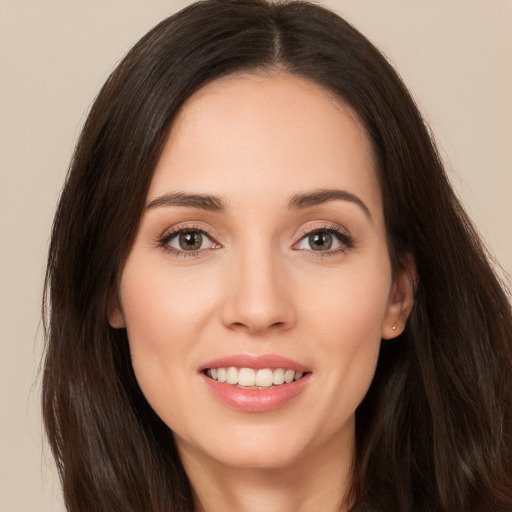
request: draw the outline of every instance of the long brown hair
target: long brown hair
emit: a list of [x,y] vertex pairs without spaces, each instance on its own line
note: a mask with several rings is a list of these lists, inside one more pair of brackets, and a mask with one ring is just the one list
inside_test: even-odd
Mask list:
[[512,417],[512,321],[509,300],[488,262],[486,252],[448,182],[434,144],[416,106],[395,71],[371,43],[344,20],[324,8],[304,2],[270,3],[263,0],[209,0],[196,3],[160,23],[137,43],[112,74],[97,97],[81,134],[55,217],[47,267],[44,308],[47,341],[43,382],[43,413],[47,434],[61,477],[66,505],[70,512],[172,512],[193,510],[192,491],[178,457],[171,432],[146,402],[133,373],[125,330],[114,330],[107,323],[107,309],[140,217],[152,175],[173,118],[189,96],[210,81],[234,72],[279,69],[310,79],[349,104],[360,116],[376,153],[392,263],[397,269],[406,253],[415,259],[418,275],[415,303],[405,330],[394,342],[383,342],[376,374],[368,394],[356,412],[356,454],[353,464],[352,511],[512,511],[511,445]]

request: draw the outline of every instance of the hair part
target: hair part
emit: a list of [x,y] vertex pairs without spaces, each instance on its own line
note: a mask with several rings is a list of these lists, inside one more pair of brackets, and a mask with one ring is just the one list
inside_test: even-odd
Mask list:
[[270,3],[263,0],[212,0],[195,3],[157,25],[133,47],[107,81],[95,101],[77,145],[55,217],[49,253],[43,306],[47,341],[43,377],[43,418],[62,482],[65,502],[69,511],[176,512],[193,511],[192,491],[175,448],[172,433],[149,406],[138,385],[131,364],[126,332],[108,326],[107,311],[142,212],[154,170],[175,115],[189,97],[206,84],[229,74],[279,70],[310,79],[354,109],[367,131],[376,155],[392,264],[398,269],[405,254],[414,259],[418,274],[415,303],[404,333],[392,342],[383,342],[376,374],[368,394],[356,412],[356,446],[351,493],[345,498],[353,503],[352,511],[503,511],[512,509],[511,452],[512,412],[512,321],[509,301],[488,262],[484,248],[450,186],[433,141],[411,97],[395,71],[370,42],[340,17],[322,7],[305,2]]

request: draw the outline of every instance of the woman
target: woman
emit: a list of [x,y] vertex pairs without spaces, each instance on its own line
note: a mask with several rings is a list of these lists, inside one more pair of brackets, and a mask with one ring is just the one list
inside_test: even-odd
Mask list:
[[82,132],[56,215],[47,270],[47,346],[43,392],[45,425],[61,475],[66,503],[70,511],[300,510],[407,511],[510,510],[512,322],[508,300],[470,223],[450,187],[430,136],[408,92],[384,58],[362,35],[333,13],[307,3],[270,4],[259,0],[198,2],[159,24],[132,49],[101,90]]

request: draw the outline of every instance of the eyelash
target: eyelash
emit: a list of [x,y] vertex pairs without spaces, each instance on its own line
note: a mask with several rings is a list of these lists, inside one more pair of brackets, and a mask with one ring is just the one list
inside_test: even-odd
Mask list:
[[[211,233],[203,227],[192,225],[188,225],[170,229],[172,230],[166,232],[157,239],[157,245],[164,251],[179,257],[188,258],[196,258],[201,256],[210,251],[220,247],[220,246]],[[170,242],[181,234],[187,231],[197,233],[208,238],[211,242],[219,247],[211,247],[206,249],[192,250],[188,251],[176,249],[170,245]]]
[[[174,228],[166,232],[157,239],[157,244],[163,251],[174,254],[176,256],[186,258],[196,258],[206,254],[211,250],[215,250],[221,246],[215,239],[211,233],[202,227],[191,225]],[[299,240],[293,246],[294,250],[307,252],[310,257],[319,258],[332,256],[340,253],[344,253],[355,245],[355,240],[351,234],[332,225],[325,225],[305,229],[300,233]],[[177,249],[171,246],[170,242],[181,234],[187,231],[197,233],[208,238],[215,247],[210,247],[205,249],[191,250],[189,251]],[[312,249],[296,249],[297,245],[303,242],[306,238],[316,234],[321,234],[326,233],[332,236],[340,243],[340,247],[333,250],[321,251],[316,251]]]
[[307,252],[309,257],[320,258],[328,257],[344,253],[355,246],[355,238],[347,231],[333,225],[329,224],[328,225],[318,226],[305,228],[300,234],[299,241],[295,243],[293,247],[295,247],[305,240],[306,238],[316,234],[326,233],[334,237],[340,245],[340,247],[333,250],[321,251],[315,251],[311,249],[302,249]]

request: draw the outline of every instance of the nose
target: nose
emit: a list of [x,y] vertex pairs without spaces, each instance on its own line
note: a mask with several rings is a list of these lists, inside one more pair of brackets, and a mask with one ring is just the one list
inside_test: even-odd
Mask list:
[[243,251],[230,263],[229,274],[224,291],[225,295],[222,307],[222,320],[224,325],[231,330],[238,330],[257,335],[261,335],[270,331],[279,331],[291,328],[296,320],[296,313],[287,280],[285,264],[269,247],[261,250],[249,250]]

